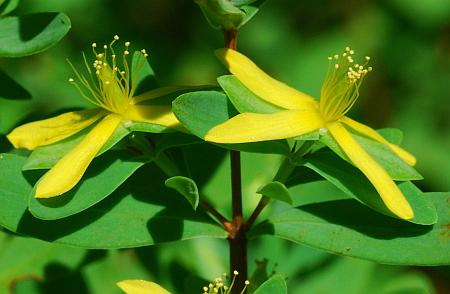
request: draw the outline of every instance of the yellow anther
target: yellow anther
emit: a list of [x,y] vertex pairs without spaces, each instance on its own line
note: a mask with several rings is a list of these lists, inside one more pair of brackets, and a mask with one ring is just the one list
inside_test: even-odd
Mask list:
[[369,56],[365,56],[365,58],[368,62],[370,59],[370,57]]
[[103,45],[103,47],[105,50],[109,47],[107,45]]
[[130,42],[126,41],[128,42],[125,42],[125,46],[128,47],[130,46]]
[[350,50],[349,53],[352,55],[355,53],[354,50]]
[[245,282],[245,285],[249,285],[250,283],[249,279],[248,281],[247,279]]
[[339,64],[335,64],[334,66],[336,70],[337,69],[339,68]]
[[333,56],[335,57],[333,58],[338,59],[339,57],[339,55],[337,54]]
[[127,50],[125,50],[124,53],[124,55],[129,55],[129,51]]
[[119,40],[119,36],[117,35],[115,35],[114,38],[114,40]]
[[331,55],[330,57],[329,55],[328,60],[331,61],[332,59]]
[[73,78],[69,78],[68,80],[70,83],[74,83],[74,79]]
[[238,275],[239,274],[237,270],[234,270],[233,273],[234,275]]
[[95,48],[97,47],[97,44],[96,43],[92,43],[92,47]]
[[204,286],[206,287],[203,287],[203,291],[206,292],[208,291],[208,287]]

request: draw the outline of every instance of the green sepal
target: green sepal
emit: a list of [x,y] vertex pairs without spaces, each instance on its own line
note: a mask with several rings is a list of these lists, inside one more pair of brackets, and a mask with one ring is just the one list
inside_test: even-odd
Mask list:
[[[203,139],[206,133],[215,126],[224,122],[238,113],[230,102],[226,95],[218,91],[198,91],[184,94],[175,99],[173,103],[173,111],[178,119],[183,125],[187,129],[193,134]],[[282,154],[286,155],[290,154],[290,150],[289,145],[286,140],[276,140],[254,143],[232,144],[215,144],[221,147],[229,149],[251,152]]]
[[166,186],[175,190],[186,198],[186,199],[190,204],[195,211],[198,207],[199,201],[199,194],[197,186],[195,182],[191,179],[186,177],[180,176],[175,176],[166,180],[165,183]]
[[[353,137],[371,157],[375,159],[388,173],[392,179],[400,181],[418,180],[423,179],[423,176],[405,162],[387,146],[378,142],[353,131],[352,129],[348,128],[347,129]],[[331,149],[335,153],[345,160],[351,163],[351,161],[342,150],[329,132],[321,133],[320,141]],[[389,142],[389,137],[386,138]]]
[[448,211],[448,202],[450,198],[450,193],[426,193],[422,196],[429,198],[436,207],[438,214],[438,221],[435,225],[426,226],[414,224],[382,215],[351,199],[334,200],[318,203],[307,204],[294,208],[281,211],[251,229],[248,236],[252,238],[262,235],[271,235],[327,251],[339,255],[343,255],[370,260],[380,263],[403,265],[443,265],[450,264],[450,239],[442,236],[448,236],[448,225],[450,218]]
[[269,183],[261,187],[257,190],[257,193],[277,200],[285,202],[291,205],[293,204],[293,200],[291,195],[288,189],[283,183],[276,181]]
[[[317,152],[305,157],[302,165],[314,171],[323,177],[342,191],[348,195],[363,203],[374,210],[391,217],[397,218],[386,206],[373,186],[365,176],[356,168],[340,158],[332,152],[327,151],[323,152]],[[417,224],[426,225],[430,225],[436,223],[437,219],[436,209],[430,200],[415,186],[409,182],[399,183],[399,187],[414,211],[414,218],[407,221]]]
[[62,39],[67,33],[71,26],[70,20],[64,13],[38,13],[19,16],[0,18],[0,57],[22,57],[38,53],[43,51],[54,45]]

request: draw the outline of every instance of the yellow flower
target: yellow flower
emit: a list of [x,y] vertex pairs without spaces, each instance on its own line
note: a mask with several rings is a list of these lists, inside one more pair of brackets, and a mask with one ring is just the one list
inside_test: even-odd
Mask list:
[[125,293],[130,294],[170,294],[170,292],[166,290],[157,284],[155,283],[143,280],[125,280],[117,283],[117,286],[125,292]]
[[[77,72],[73,66],[78,82],[71,78],[69,82],[75,86],[83,97],[96,106],[97,108],[65,113],[56,117],[26,124],[16,128],[6,136],[15,148],[24,148],[32,150],[40,146],[47,145],[63,140],[96,123],[90,132],[52,168],[41,178],[36,187],[35,198],[47,198],[60,195],[72,189],[79,181],[89,165],[120,124],[126,125],[133,121],[160,125],[168,127],[178,127],[179,123],[171,110],[171,105],[148,105],[139,103],[169,94],[180,88],[174,87],[158,88],[134,97],[139,70],[144,64],[148,55],[144,48],[136,56],[136,65],[132,74],[129,62],[128,63],[130,42],[124,42],[125,49],[121,55],[116,55],[113,45],[120,38],[116,35],[110,45],[104,45],[99,54],[97,50],[97,44],[93,43],[92,48],[96,58],[92,65],[92,70],[83,54],[87,70],[87,77]],[[84,88],[80,87],[79,82]]]
[[381,143],[386,145],[409,165],[414,165],[416,160],[411,154],[397,146],[388,142],[374,130],[345,116],[359,96],[359,88],[366,74],[373,69],[366,66],[370,58],[366,56],[364,64],[356,64],[353,59],[354,51],[347,47],[344,53],[329,58],[329,67],[322,87],[319,101],[280,82],[270,77],[245,56],[233,50],[227,49],[220,49],[216,51],[217,55],[230,71],[250,90],[262,99],[283,109],[272,114],[242,113],[211,129],[205,136],[205,140],[220,143],[242,143],[281,139],[294,137],[315,131],[329,132],[342,150],[356,167],[368,178],[378,192],[387,207],[397,216],[404,219],[410,219],[414,217],[412,208],[390,176],[362,147],[352,136],[348,128]]

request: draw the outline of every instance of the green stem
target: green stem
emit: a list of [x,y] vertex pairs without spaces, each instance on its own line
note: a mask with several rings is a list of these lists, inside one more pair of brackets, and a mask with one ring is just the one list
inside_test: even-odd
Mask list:
[[[282,183],[286,182],[289,177],[295,168],[295,166],[292,161],[291,157],[286,157],[280,166],[278,170],[276,175],[274,176],[273,181],[277,181]],[[252,226],[265,207],[270,203],[271,200],[272,199],[266,196],[262,196],[257,206],[247,221],[245,225],[247,232]]]

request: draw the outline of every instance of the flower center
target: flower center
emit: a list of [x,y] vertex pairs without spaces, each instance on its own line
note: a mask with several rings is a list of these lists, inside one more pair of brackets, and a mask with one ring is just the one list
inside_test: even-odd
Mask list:
[[339,119],[349,111],[359,96],[359,88],[365,76],[368,72],[372,71],[372,67],[366,67],[371,57],[366,56],[364,64],[358,64],[354,62],[353,57],[355,52],[348,47],[345,50],[341,55],[337,54],[332,57],[328,57],[329,63],[327,72],[321,91],[321,95],[319,105],[319,109],[326,122],[334,121]]
[[[121,114],[127,110],[128,106],[132,103],[132,99],[138,79],[138,75],[140,68],[144,65],[145,59],[149,56],[144,48],[133,57],[136,59],[134,63],[133,72],[131,72],[130,64],[128,60],[130,52],[129,51],[130,42],[123,43],[125,47],[120,57],[117,56],[113,47],[115,42],[119,40],[119,36],[115,35],[109,46],[104,44],[102,52],[98,52],[96,43],[92,43],[92,49],[96,59],[90,67],[84,52],[83,57],[87,73],[87,77],[79,73],[69,60],[69,63],[78,79],[77,83],[72,77],[68,81],[73,84],[84,98],[95,105],[113,112]],[[80,87],[79,83],[84,86]]]

